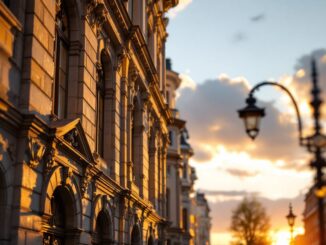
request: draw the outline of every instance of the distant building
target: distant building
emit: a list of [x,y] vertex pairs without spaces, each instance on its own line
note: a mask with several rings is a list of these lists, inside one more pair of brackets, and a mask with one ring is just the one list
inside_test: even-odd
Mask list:
[[[207,219],[210,220],[209,215],[209,209],[206,200],[202,194],[194,195],[194,183],[197,178],[194,168],[189,165],[189,159],[194,155],[193,150],[187,140],[189,137],[186,127],[186,121],[180,119],[178,111],[175,106],[176,102],[176,91],[180,85],[180,79],[178,73],[171,70],[171,61],[167,59],[167,69],[166,73],[167,77],[166,84],[166,96],[169,107],[173,116],[172,122],[169,126],[169,132],[170,144],[168,149],[167,160],[167,217],[170,222],[169,228],[167,230],[167,245],[192,245],[209,244],[209,235],[210,225],[207,226]],[[204,242],[204,244],[197,235],[201,234]],[[206,227],[205,239],[202,229]],[[206,212],[201,211],[204,208]]]
[[[305,197],[305,207],[303,215],[305,217],[303,218],[304,224],[305,232],[304,236],[305,244],[314,245],[319,245],[319,229],[318,208],[318,200],[315,194],[315,189],[313,186],[308,192]],[[324,204],[324,209],[326,212],[326,207]],[[326,217],[325,215],[324,213],[324,217]],[[325,226],[326,228],[326,223]]]
[[210,209],[207,201],[204,194],[202,193],[198,193],[198,191],[193,199],[195,200],[195,205],[193,205],[193,210],[192,212],[195,217],[196,221],[195,238],[195,244],[198,245],[209,245],[210,243],[210,232],[211,226]]

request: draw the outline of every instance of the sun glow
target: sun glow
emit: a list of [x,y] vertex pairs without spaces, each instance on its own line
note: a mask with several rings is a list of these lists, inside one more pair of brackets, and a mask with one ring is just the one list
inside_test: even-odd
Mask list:
[[[287,230],[279,230],[277,231],[276,231],[271,234],[272,238],[272,245],[286,245],[290,244],[290,238],[291,240],[290,232]],[[294,229],[294,237],[298,235],[300,235],[304,233],[304,229],[301,227],[299,227]]]

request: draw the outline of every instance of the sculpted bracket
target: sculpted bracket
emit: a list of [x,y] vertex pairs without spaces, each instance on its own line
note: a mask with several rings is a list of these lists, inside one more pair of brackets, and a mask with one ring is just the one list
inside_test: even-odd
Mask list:
[[44,155],[46,149],[45,145],[42,144],[40,140],[34,137],[28,137],[27,140],[27,147],[25,152],[27,157],[27,159],[26,161],[24,160],[25,163],[32,168],[36,168],[39,164]]

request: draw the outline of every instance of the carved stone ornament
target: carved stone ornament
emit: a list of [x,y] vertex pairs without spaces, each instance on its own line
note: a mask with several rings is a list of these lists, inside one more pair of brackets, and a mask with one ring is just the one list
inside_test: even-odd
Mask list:
[[127,52],[125,48],[124,47],[120,47],[120,50],[118,54],[117,55],[116,61],[115,64],[115,69],[118,70],[120,69],[123,63],[123,62],[127,55]]
[[57,153],[57,151],[53,148],[47,150],[44,156],[44,173],[46,174],[50,172],[54,165],[55,161],[55,157]]
[[71,180],[72,175],[73,177],[73,172],[71,168],[67,167],[63,167],[62,172],[62,183],[60,184],[64,185],[62,186],[70,184]]
[[97,28],[98,31],[98,33],[105,21],[106,20],[107,10],[103,2],[99,0],[87,0],[87,10],[86,8],[87,15],[87,19],[88,19],[91,26]]
[[79,145],[78,140],[78,131],[75,129],[72,130],[64,136],[64,138],[69,144],[75,148],[78,148]]
[[86,9],[87,15],[91,14],[96,6],[98,2],[97,0],[87,0],[86,7]]
[[135,68],[133,68],[130,73],[130,77],[129,82],[130,82],[130,86],[134,86],[134,84],[139,76],[139,73],[137,69]]
[[25,161],[26,164],[32,168],[34,168],[38,166],[40,162],[44,155],[46,147],[42,144],[41,143],[39,139],[32,137],[28,137],[27,141],[27,150],[26,148],[27,161]]
[[86,170],[85,171],[83,176],[81,180],[81,185],[80,190],[81,188],[81,193],[82,197],[84,197],[87,191],[87,189],[90,183],[91,179],[90,168],[88,167],[84,169]]
[[[103,67],[102,66],[101,62],[96,62],[96,70],[99,77],[103,77],[104,75]],[[99,78],[98,79],[99,81]]]
[[0,136],[0,161],[4,160],[3,159],[3,155],[5,152],[7,148],[8,150],[8,140],[5,139],[1,133]]
[[50,245],[51,243],[51,236],[49,235],[45,235],[43,238],[43,245]]

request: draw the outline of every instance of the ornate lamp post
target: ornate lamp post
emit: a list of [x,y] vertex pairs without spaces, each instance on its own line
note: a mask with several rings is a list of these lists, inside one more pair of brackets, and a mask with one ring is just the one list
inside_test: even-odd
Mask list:
[[299,140],[300,145],[306,147],[308,151],[313,154],[314,158],[311,162],[310,166],[316,169],[316,174],[315,193],[318,199],[318,211],[319,223],[320,245],[325,245],[324,224],[324,216],[323,218],[324,210],[323,199],[325,196],[325,189],[323,181],[323,169],[326,165],[326,162],[322,155],[322,151],[326,149],[326,136],[321,133],[320,116],[320,109],[322,102],[319,96],[320,92],[321,92],[318,86],[316,66],[314,59],[312,62],[312,88],[311,93],[313,97],[311,104],[313,109],[314,127],[314,132],[311,136],[303,137],[301,116],[296,101],[288,89],[282,85],[276,82],[266,81],[258,84],[252,88],[246,101],[248,106],[238,111],[239,115],[244,121],[246,131],[250,138],[255,139],[259,132],[260,120],[265,114],[264,109],[256,106],[256,100],[253,95],[260,87],[268,85],[279,87],[288,94],[295,108],[297,118],[298,122]]
[[290,241],[290,245],[292,245],[294,241],[293,238],[293,229],[295,222],[296,215],[294,215],[292,208],[291,202],[289,205],[289,213],[286,217],[289,225],[290,227],[290,235],[291,233]]

